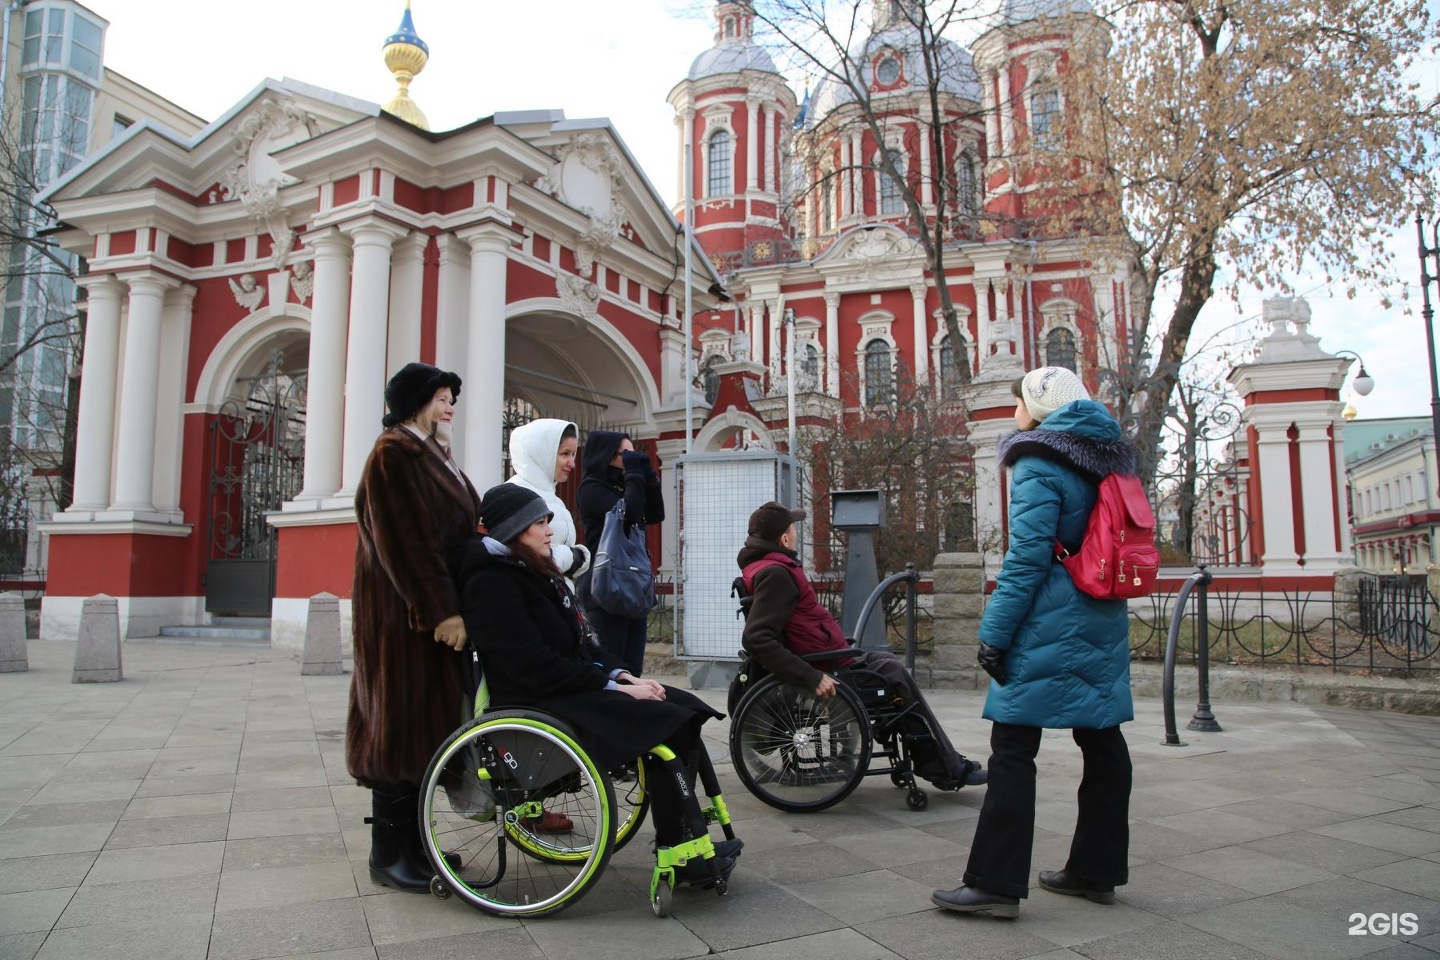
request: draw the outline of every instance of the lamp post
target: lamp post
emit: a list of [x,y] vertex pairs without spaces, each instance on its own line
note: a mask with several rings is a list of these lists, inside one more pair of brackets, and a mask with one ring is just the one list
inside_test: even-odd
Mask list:
[[1352,357],[1359,364],[1358,371],[1352,382],[1352,389],[1362,397],[1368,396],[1374,389],[1374,379],[1367,372],[1362,358],[1356,351],[1345,349],[1335,351],[1334,356],[1341,357]]
[[[1421,213],[1417,210],[1416,221],[1421,278],[1422,314],[1426,329],[1428,363],[1431,391],[1431,405],[1433,440],[1440,450],[1440,380],[1437,376],[1433,311],[1429,291],[1430,282],[1440,279],[1440,224],[1431,224],[1430,229],[1431,244],[1426,246],[1426,224]],[[1430,261],[1432,257],[1436,258],[1436,270],[1433,274],[1430,269]]]

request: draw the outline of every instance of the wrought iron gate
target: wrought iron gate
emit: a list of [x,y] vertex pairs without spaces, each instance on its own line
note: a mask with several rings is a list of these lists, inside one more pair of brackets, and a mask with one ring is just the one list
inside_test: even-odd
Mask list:
[[205,577],[206,610],[213,615],[269,616],[274,593],[276,530],[266,522],[266,515],[300,492],[303,478],[306,371],[285,371],[283,351],[274,351],[259,374],[236,381],[246,386],[245,400],[227,400],[211,424],[209,553]]

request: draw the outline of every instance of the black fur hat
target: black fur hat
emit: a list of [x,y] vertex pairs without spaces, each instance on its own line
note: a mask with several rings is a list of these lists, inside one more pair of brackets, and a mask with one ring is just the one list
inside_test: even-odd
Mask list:
[[446,372],[432,365],[412,361],[399,370],[388,382],[385,389],[385,403],[389,410],[382,420],[384,427],[390,427],[410,419],[433,399],[436,392],[445,387],[450,387],[454,399],[458,399],[462,380],[455,372]]

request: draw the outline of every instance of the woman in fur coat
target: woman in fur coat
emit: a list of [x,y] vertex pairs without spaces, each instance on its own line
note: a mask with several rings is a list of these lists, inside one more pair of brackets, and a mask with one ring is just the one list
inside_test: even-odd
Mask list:
[[586,546],[578,542],[576,527],[569,511],[556,492],[557,486],[564,483],[575,469],[578,449],[578,432],[574,423],[556,419],[537,419],[514,429],[510,435],[508,450],[514,474],[507,482],[527,488],[541,495],[552,514],[551,527],[553,538],[551,544],[552,556],[558,569],[571,582],[590,568],[590,552]]
[[[569,723],[588,755],[603,769],[614,770],[644,755],[657,847],[668,848],[684,840],[687,826],[697,837],[707,830],[693,790],[702,726],[708,719],[724,717],[691,693],[637,677],[597,645],[589,635],[575,599],[551,558],[550,509],[538,493],[506,482],[485,492],[480,514],[488,535],[471,539],[457,570],[465,621],[471,643],[480,656],[493,707],[522,706],[545,710]],[[688,797],[648,750],[663,742],[684,762],[690,787]],[[695,859],[676,869],[677,880],[702,884],[713,880],[710,862]],[[742,845],[738,839],[715,842],[720,875],[728,876]]]
[[410,363],[389,381],[384,395],[389,412],[357,486],[355,503],[358,537],[352,598],[354,664],[346,736],[346,759],[349,773],[372,792],[370,875],[373,882],[403,890],[426,891],[431,872],[421,845],[417,815],[419,785],[434,752],[462,720],[461,676],[457,651],[464,646],[466,633],[449,565],[476,533],[480,498],[448,452],[449,430],[461,378],[427,364]]
[[1065,868],[1038,874],[1043,889],[1108,905],[1128,877],[1128,806],[1133,769],[1119,724],[1134,719],[1129,682],[1129,632],[1126,600],[1097,600],[1079,591],[1055,556],[1056,543],[1078,550],[1097,497],[1097,483],[1110,473],[1135,474],[1137,456],[1113,417],[1089,396],[1078,376],[1065,368],[1046,367],[1031,372],[1015,384],[1017,433],[1005,437],[999,448],[1001,465],[1012,467],[1008,548],[981,622],[978,660],[992,678],[983,715],[993,721],[988,786],[961,888],[935,891],[932,902],[953,911],[1014,918],[1027,894],[1035,813],[1037,755],[1043,728],[1070,729],[1084,760],[1076,829]]

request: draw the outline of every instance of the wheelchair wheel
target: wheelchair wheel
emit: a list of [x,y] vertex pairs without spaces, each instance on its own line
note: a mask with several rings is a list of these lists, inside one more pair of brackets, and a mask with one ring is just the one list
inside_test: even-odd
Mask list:
[[820,700],[812,692],[781,683],[773,676],[752,687],[738,703],[731,725],[730,746],[735,770],[748,791],[767,804],[789,812],[817,811],[830,807],[847,797],[862,780],[869,763],[871,747],[869,721],[856,695],[841,683],[834,697]]
[[[556,912],[580,899],[599,878],[612,852],[616,819],[615,799],[609,776],[597,768],[562,722],[538,711],[502,711],[487,715],[457,730],[434,755],[422,785],[420,812],[422,837],[440,888],[489,913],[504,916],[538,916]],[[571,821],[568,833],[543,833],[539,828],[547,812]],[[445,859],[446,851],[459,857],[458,869]]]
[[615,837],[612,854],[622,849],[633,838],[645,821],[649,808],[649,799],[646,787],[646,775],[645,764],[640,760],[636,760],[634,780],[627,782],[611,782],[616,804],[616,822]]

